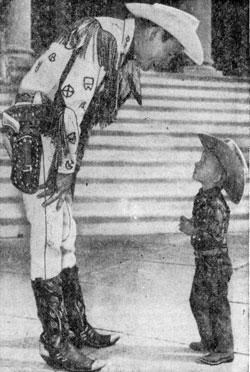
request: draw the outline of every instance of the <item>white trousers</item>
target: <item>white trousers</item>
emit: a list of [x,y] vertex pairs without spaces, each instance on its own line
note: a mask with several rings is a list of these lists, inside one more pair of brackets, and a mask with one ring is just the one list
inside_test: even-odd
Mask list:
[[[45,198],[39,199],[36,196],[44,190],[40,190],[35,194],[31,195],[27,194],[23,194],[23,199],[27,218],[31,225],[30,238],[31,266],[31,279],[34,280],[36,278],[49,279],[56,276],[65,268],[74,266],[76,262],[75,251],[76,228],[76,224],[72,216],[72,211],[71,204],[65,201],[59,211],[56,210],[56,201],[47,207],[42,207]],[[40,180],[40,184],[43,184],[47,178],[48,173],[52,160],[54,151],[54,147],[49,137],[43,137],[43,151],[41,165]]]

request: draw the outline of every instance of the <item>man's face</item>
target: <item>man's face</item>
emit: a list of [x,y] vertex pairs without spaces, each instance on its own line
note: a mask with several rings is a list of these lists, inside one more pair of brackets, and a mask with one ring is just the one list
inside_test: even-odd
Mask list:
[[197,181],[202,183],[204,185],[210,185],[214,183],[218,182],[218,176],[220,179],[221,173],[221,169],[219,163],[217,159],[212,153],[205,151],[202,152],[201,158],[199,162],[195,163],[195,166],[193,174],[193,179]]
[[183,48],[179,42],[174,38],[169,39],[163,42],[162,37],[164,30],[160,28],[149,28],[145,33],[143,38],[140,43],[137,44],[136,49],[136,57],[139,64],[143,71],[147,71],[151,69],[157,69],[166,67],[169,63],[169,62],[183,51]]

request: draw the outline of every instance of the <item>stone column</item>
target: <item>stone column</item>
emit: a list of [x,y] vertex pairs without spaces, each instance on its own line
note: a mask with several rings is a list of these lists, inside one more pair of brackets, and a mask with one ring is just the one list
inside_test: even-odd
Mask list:
[[31,0],[11,0],[9,4],[7,19],[7,26],[5,32],[5,55],[7,58],[7,68],[11,81],[15,80],[19,80],[24,74],[31,66],[33,62],[32,56],[33,52],[31,48]]
[[212,7],[211,0],[184,0],[181,4],[180,8],[183,10],[188,12],[195,16],[200,22],[197,33],[201,41],[204,53],[204,61],[202,66],[188,66],[184,68],[185,72],[190,73],[209,75],[221,76],[222,74],[213,67],[212,50]]

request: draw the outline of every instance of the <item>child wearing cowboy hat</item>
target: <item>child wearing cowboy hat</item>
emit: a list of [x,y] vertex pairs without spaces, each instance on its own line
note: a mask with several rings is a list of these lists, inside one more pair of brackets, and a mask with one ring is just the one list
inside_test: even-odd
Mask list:
[[215,137],[205,134],[198,134],[204,149],[199,162],[195,164],[193,179],[200,182],[202,186],[195,198],[191,220],[181,215],[179,227],[180,231],[191,237],[191,243],[194,248],[196,270],[193,281],[190,298],[190,305],[197,324],[201,342],[192,342],[189,347],[196,351],[207,353],[197,361],[211,366],[234,361],[234,350],[229,301],[227,297],[228,289],[228,283],[232,274],[232,266],[227,247],[227,233],[230,215],[230,210],[220,190],[224,189],[232,202],[238,204],[243,196],[244,186],[244,174],[247,166],[244,158],[240,150],[234,141],[230,140],[223,141]]

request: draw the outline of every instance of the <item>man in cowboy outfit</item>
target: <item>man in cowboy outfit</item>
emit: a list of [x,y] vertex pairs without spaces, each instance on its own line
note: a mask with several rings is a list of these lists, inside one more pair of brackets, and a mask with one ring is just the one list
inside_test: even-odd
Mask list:
[[[158,4],[152,5],[138,3],[125,5],[135,17],[124,20],[103,17],[82,19],[74,24],[67,32],[59,37],[37,61],[22,81],[14,105],[4,113],[3,120],[6,146],[12,155],[12,172],[11,179],[14,185],[22,191],[26,213],[31,226],[30,246],[31,252],[31,279],[39,317],[44,328],[40,338],[40,353],[47,363],[54,367],[63,368],[69,371],[95,371],[102,368],[102,364],[86,357],[80,350],[84,345],[100,348],[113,345],[118,340],[117,336],[99,334],[88,323],[79,281],[75,253],[76,224],[72,216],[71,202],[76,176],[81,164],[90,130],[96,125],[107,126],[115,120],[118,109],[131,94],[141,105],[139,69],[147,70],[166,65],[176,56],[184,51],[196,64],[202,64],[203,58],[202,48],[196,32],[199,22],[191,15],[174,8]],[[38,191],[39,184],[43,191]],[[7,143],[9,137],[11,146]]]
[[183,216],[180,220],[180,230],[184,233],[191,236],[191,243],[194,249],[195,261],[195,273],[190,298],[190,305],[197,324],[201,340],[197,342],[191,342],[190,348],[196,351],[206,353],[203,357],[199,358],[197,362],[211,365],[232,362],[234,358],[234,350],[230,306],[227,296],[228,292],[228,283],[232,274],[232,266],[227,245],[227,234],[230,216],[230,210],[221,191],[223,188],[232,202],[238,204],[242,198],[244,189],[244,178],[247,167],[244,157],[236,143],[232,140],[222,140],[206,134],[198,134],[204,149],[200,161],[195,164],[193,179],[200,182],[202,186],[195,198],[191,220]]

